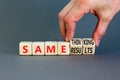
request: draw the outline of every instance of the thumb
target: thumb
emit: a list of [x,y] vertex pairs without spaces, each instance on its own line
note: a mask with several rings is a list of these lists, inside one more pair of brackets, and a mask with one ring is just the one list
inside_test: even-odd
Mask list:
[[106,18],[104,19],[99,19],[95,29],[92,37],[93,37],[94,40],[97,47],[99,46],[100,42],[100,41],[104,35],[111,20],[110,18]]

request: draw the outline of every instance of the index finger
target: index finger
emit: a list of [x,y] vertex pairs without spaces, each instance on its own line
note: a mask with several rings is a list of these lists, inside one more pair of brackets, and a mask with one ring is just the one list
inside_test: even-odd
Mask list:
[[88,13],[89,11],[89,6],[85,4],[77,2],[77,3],[69,12],[64,18],[64,23],[66,26],[66,34],[65,32],[66,35],[65,40],[68,41],[71,39],[72,39],[72,38],[74,35],[75,28],[76,26],[76,22],[82,18],[84,14]]
[[64,22],[64,18],[66,14],[67,16],[67,12],[68,14],[69,12],[73,7],[76,3],[77,0],[72,0],[67,4],[68,5],[64,7],[62,11],[58,14],[59,18],[60,31],[62,35],[63,38],[65,38],[66,34],[66,28]]

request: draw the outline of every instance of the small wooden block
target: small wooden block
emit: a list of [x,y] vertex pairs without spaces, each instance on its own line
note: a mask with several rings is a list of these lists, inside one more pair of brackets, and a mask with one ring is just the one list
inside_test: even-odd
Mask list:
[[88,54],[86,55],[95,54],[95,43],[93,39],[91,38],[84,38],[82,39],[83,49],[83,54],[85,55]]
[[57,55],[57,42],[55,41],[46,41],[45,44],[45,55]]
[[32,55],[44,55],[44,42],[33,42],[32,45]]
[[73,38],[72,40],[71,38],[70,45],[70,54],[73,55],[78,55],[82,54],[82,39],[78,38]]
[[67,42],[59,41],[57,47],[58,45],[58,55],[70,55],[69,46],[69,42]]
[[32,42],[23,41],[19,43],[19,55],[32,55],[32,49],[31,51],[32,46]]

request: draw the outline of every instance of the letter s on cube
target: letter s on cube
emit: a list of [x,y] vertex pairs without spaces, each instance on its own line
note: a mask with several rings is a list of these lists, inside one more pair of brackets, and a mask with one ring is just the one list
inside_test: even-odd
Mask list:
[[23,41],[19,43],[19,55],[32,55],[32,49],[31,51],[32,46],[32,42],[24,41]]

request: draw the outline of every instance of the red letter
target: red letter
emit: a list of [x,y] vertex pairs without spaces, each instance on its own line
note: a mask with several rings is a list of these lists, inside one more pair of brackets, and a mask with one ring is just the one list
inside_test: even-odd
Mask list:
[[23,47],[23,51],[24,49],[23,53],[28,53],[28,48],[27,50],[28,46],[26,45],[24,46]]
[[37,46],[35,52],[35,53],[39,52],[42,53],[41,48],[40,50],[40,46]]
[[47,53],[50,53],[48,52],[53,53],[51,52],[55,53],[55,46],[51,46],[53,47],[51,49],[50,46],[47,46]]
[[66,46],[64,45],[61,46],[61,51],[62,53],[66,53]]

